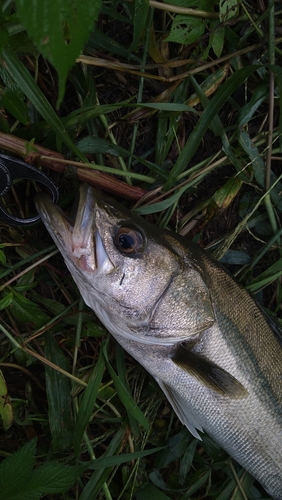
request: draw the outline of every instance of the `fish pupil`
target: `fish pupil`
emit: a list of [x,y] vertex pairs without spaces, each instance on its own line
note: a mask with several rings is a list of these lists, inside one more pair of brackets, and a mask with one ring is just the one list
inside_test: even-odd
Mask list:
[[114,242],[119,251],[124,254],[130,257],[133,257],[143,249],[144,245],[144,239],[142,235],[139,231],[126,226],[122,226],[118,228],[114,238]]
[[133,248],[134,248],[134,238],[129,234],[124,234],[119,236],[118,241],[120,247],[125,250],[129,250]]

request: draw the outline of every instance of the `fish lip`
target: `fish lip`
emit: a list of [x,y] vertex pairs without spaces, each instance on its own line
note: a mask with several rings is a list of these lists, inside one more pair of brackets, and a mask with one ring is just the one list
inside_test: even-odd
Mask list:
[[[73,225],[68,221],[66,216],[61,211],[52,201],[46,193],[37,194],[34,201],[38,212],[47,229],[55,241],[63,256],[68,258],[78,267],[83,271],[95,272],[105,257],[96,255],[96,242],[97,238],[101,239],[95,226],[95,201],[93,192],[91,187],[86,184],[81,184],[79,195],[79,202],[75,219]],[[101,244],[100,243],[99,250],[102,255]]]

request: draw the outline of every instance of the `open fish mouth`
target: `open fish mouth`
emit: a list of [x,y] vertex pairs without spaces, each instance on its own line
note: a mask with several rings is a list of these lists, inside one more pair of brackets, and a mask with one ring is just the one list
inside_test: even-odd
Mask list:
[[66,215],[54,204],[49,196],[45,193],[38,194],[35,198],[35,205],[40,216],[48,231],[66,260],[71,260],[77,267],[83,271],[93,272],[102,267],[107,255],[98,230],[95,227],[95,208],[96,204],[93,189],[86,184],[82,184],[79,193],[79,202],[73,225],[68,219]]

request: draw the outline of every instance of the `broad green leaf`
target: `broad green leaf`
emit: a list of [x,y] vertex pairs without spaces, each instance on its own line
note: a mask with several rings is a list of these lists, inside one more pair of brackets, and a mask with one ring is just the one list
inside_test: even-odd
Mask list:
[[4,309],[10,305],[12,303],[13,299],[13,292],[9,292],[8,294],[4,295],[4,296],[0,302],[0,311]]
[[47,314],[46,314],[35,304],[30,300],[24,296],[18,293],[14,289],[13,294],[13,299],[10,304],[10,308],[12,312],[19,321],[28,322],[32,325],[36,326],[38,328],[44,325],[50,319]]
[[223,48],[224,42],[225,31],[225,27],[221,25],[216,27],[216,26],[211,23],[211,27],[212,31],[210,36],[210,40],[211,46],[215,54],[218,58],[221,56]]
[[59,89],[58,106],[61,102],[64,94],[66,80],[68,73],[82,49],[98,16],[101,4],[100,0],[51,0],[16,0],[18,14],[22,22],[25,26],[30,37],[38,49],[53,65],[57,71],[59,76]]
[[22,448],[15,452],[9,457],[4,460],[0,465],[0,500],[7,500],[24,489],[27,479],[31,473],[34,462],[34,458],[36,447],[36,440],[31,440],[25,444]]
[[16,119],[23,124],[26,125],[29,123],[29,118],[26,104],[23,99],[24,96],[21,92],[21,96],[17,91],[7,89],[2,96],[1,101],[3,107]]
[[88,322],[84,324],[83,335],[91,337],[96,337],[94,338],[105,336],[107,333],[107,331],[101,326],[93,322]]
[[[24,489],[24,492],[38,493],[42,497],[42,494],[51,494],[62,493],[68,490],[74,483],[85,468],[86,467],[72,466],[53,461],[51,461],[44,464],[33,471],[31,476]],[[28,494],[25,499],[29,500]]]
[[5,379],[3,374],[1,370],[0,371],[0,417],[2,418],[4,430],[8,430],[11,425],[12,425],[13,421],[13,411],[10,398],[9,399],[8,391]]
[[[72,403],[70,394],[71,388],[69,379],[65,375],[47,365],[45,366],[46,378],[46,388],[48,403],[49,424],[52,437],[52,447],[54,451],[61,451],[70,449],[72,447],[73,431]],[[68,363],[62,351],[59,347],[56,341],[50,334],[45,333],[45,357],[66,371],[69,369]]]
[[62,303],[57,301],[57,300],[42,296],[42,295],[33,293],[35,294],[32,295],[33,300],[41,304],[53,315],[62,315],[65,310],[65,305]]
[[199,442],[197,439],[193,439],[192,441],[187,448],[185,452],[181,461],[179,473],[179,482],[181,485],[185,483],[185,479],[191,467],[194,457],[197,446]]
[[53,461],[48,462],[37,468],[33,469],[36,446],[36,440],[34,439],[27,443],[19,450],[3,461],[0,465],[0,500],[39,500],[43,494],[51,494],[62,493],[68,490],[86,467],[72,466],[66,465]]
[[160,490],[165,490],[169,491],[170,489],[170,488],[166,482],[164,480],[160,471],[158,470],[157,470],[150,473],[149,476],[150,479],[156,487],[162,489]]
[[172,24],[171,30],[169,35],[165,40],[181,44],[191,44],[195,41],[202,36],[205,30],[205,24],[201,18],[184,15],[179,14],[174,17]]
[[192,440],[192,436],[186,428],[183,428],[180,432],[174,435],[169,438],[168,443],[165,449],[161,452],[156,455],[154,465],[154,469],[159,469],[165,467],[169,464],[180,458],[186,452],[187,448]]
[[[196,477],[195,478],[194,482],[193,479],[190,484],[192,483],[192,484],[189,488],[185,490],[185,496],[179,498],[181,499],[178,500],[181,500],[185,498],[185,500],[189,498],[190,499],[195,492],[198,491],[201,486],[205,484],[208,479],[210,480],[210,471],[206,471],[202,469],[202,472],[199,474],[196,473],[194,477]],[[231,496],[227,499],[230,500]],[[220,498],[218,497],[217,496],[217,500]]]
[[220,22],[225,22],[237,16],[238,16],[240,3],[241,3],[241,0],[220,0],[219,5]]

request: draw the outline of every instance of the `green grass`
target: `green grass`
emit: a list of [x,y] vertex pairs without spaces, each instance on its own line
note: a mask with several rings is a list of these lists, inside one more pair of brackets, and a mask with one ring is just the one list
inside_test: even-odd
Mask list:
[[[38,26],[22,0],[2,2],[0,41],[0,147],[4,154],[15,154],[43,168],[59,186],[61,208],[69,210],[81,179],[92,183],[161,227],[167,226],[196,241],[224,263],[281,324],[281,143],[281,8],[279,2],[262,3],[231,0],[198,3],[198,10],[187,10],[195,3],[173,1],[174,6],[157,2],[102,2],[98,18],[99,1],[91,12],[89,1],[79,13],[78,27],[85,24],[85,33],[78,35],[69,10],[80,3],[65,1],[67,15],[50,31],[54,11],[43,12],[44,2],[34,3],[48,38],[43,41]],[[8,484],[0,499],[72,499],[181,500],[210,498],[218,500],[268,498],[259,485],[206,435],[200,443],[181,425],[153,379],[112,340],[93,314],[81,301],[77,289],[42,224],[26,228],[2,225],[0,229],[0,365],[4,379],[0,379],[0,406],[5,428],[0,438],[0,475]],[[33,209],[25,202],[37,188],[25,182],[15,186],[15,191],[5,196],[5,204],[17,215]],[[53,490],[45,479],[53,476]]]

